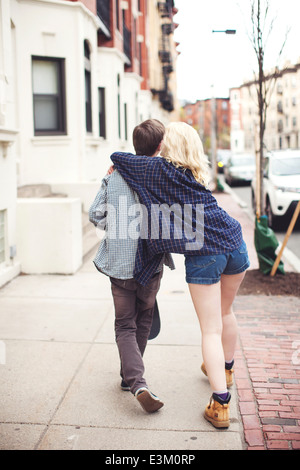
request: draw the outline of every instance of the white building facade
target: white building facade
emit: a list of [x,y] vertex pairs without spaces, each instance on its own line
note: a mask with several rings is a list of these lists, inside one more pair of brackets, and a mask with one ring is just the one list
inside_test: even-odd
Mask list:
[[[273,76],[274,72],[270,74],[268,81],[269,92],[267,95],[267,112],[266,127],[264,137],[264,145],[267,150],[296,149],[300,148],[300,63],[295,65],[287,64],[283,70],[276,72],[276,81]],[[255,152],[255,145],[259,124],[257,100],[257,83],[250,81],[240,86],[239,88],[230,89],[231,125],[231,150],[238,152]]]
[[[111,164],[109,156],[116,150],[133,152],[132,131],[140,121],[150,118],[156,118],[167,124],[170,115],[157,102],[149,89],[142,88],[143,77],[136,71],[137,67],[127,68],[128,58],[121,47],[99,45],[99,31],[109,34],[96,10],[106,4],[110,9],[110,15],[118,7],[118,15],[132,14],[136,22],[143,14],[138,1],[124,2],[87,0],[83,2],[60,0],[0,0],[0,287],[11,277],[5,274],[9,268],[12,277],[22,269],[22,259],[29,259],[27,272],[74,272],[79,268],[82,255],[79,248],[76,253],[71,252],[72,262],[65,263],[73,268],[49,268],[46,260],[43,266],[30,268],[30,251],[22,236],[33,231],[35,204],[32,197],[18,201],[17,192],[35,185],[49,185],[52,193],[60,193],[69,198],[70,207],[66,209],[66,199],[57,197],[53,207],[48,205],[45,210],[54,215],[52,227],[56,225],[56,215],[61,220],[60,207],[63,214],[73,214],[74,220],[69,220],[72,227],[81,223],[80,216],[81,207],[86,212],[94,197],[102,179]],[[137,43],[150,39],[137,34]],[[74,198],[79,198],[81,206],[74,205]],[[22,226],[17,225],[16,213],[22,222]],[[39,231],[38,219],[34,231]],[[50,244],[52,236],[48,234]]]
[[14,54],[16,39],[14,25],[11,20],[11,6],[9,1],[4,2],[0,1],[0,286],[7,282],[20,273],[21,266],[16,257],[17,231],[16,224],[17,188],[17,155],[19,132],[19,124],[15,98],[16,94],[16,64]]

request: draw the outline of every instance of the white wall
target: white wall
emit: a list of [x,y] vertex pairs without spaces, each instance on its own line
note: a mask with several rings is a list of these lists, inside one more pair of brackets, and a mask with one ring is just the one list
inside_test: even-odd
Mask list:
[[[0,267],[0,286],[10,278],[7,269],[11,268],[11,277],[20,271],[20,263],[10,256],[17,244],[17,255],[24,272],[40,272],[32,253],[32,247],[27,239],[29,253],[24,249],[26,237],[33,233],[37,236],[32,227],[19,221],[16,230],[17,186],[46,183],[71,197],[78,195],[85,211],[94,197],[102,178],[111,164],[110,155],[117,150],[133,152],[132,131],[141,120],[156,118],[167,124],[169,114],[162,110],[158,101],[152,98],[151,92],[140,91],[141,79],[138,75],[124,72],[124,54],[116,49],[97,47],[97,18],[80,2],[70,2],[59,0],[0,0],[0,210],[6,210],[7,253],[5,266]],[[65,58],[65,77],[67,134],[59,136],[34,136],[32,77],[32,56]],[[92,107],[93,133],[86,133],[85,114],[84,40],[88,41],[91,49]],[[99,116],[98,87],[104,87],[106,91],[106,139],[99,137]],[[40,211],[43,204],[46,213],[51,206],[51,217],[60,216],[62,206],[55,204],[49,205],[49,200],[40,200],[38,207]],[[120,110],[121,136],[118,135],[118,92],[117,79],[120,75]],[[18,203],[18,216],[22,221],[24,210],[33,202]],[[128,133],[126,141],[124,126],[124,103],[127,103],[127,117]],[[57,267],[51,267],[49,271],[60,272],[60,259],[57,258]],[[71,241],[78,244],[81,236],[78,231],[78,240]],[[73,270],[65,264],[63,269]],[[73,230],[73,235],[77,237],[77,231]],[[73,267],[79,264],[73,260]]]
[[[12,0],[12,19],[15,26],[14,31],[16,47],[16,70],[18,79],[16,87],[16,101],[18,106],[20,135],[18,141],[18,185],[45,183],[56,184],[85,182],[99,179],[110,165],[109,155],[117,150],[133,151],[131,139],[133,128],[140,122],[140,118],[154,117],[168,123],[169,114],[161,109],[159,103],[151,99],[151,93],[140,91],[141,79],[138,75],[124,72],[124,54],[116,49],[97,46],[97,18],[80,2],[64,2],[57,0]],[[32,56],[65,58],[66,87],[67,134],[62,136],[34,136],[33,119],[32,73]],[[92,100],[92,111],[93,133],[86,133],[85,124],[84,43],[87,39],[91,49]],[[99,120],[98,87],[104,87],[106,92],[106,119],[107,139],[99,138]],[[117,78],[120,74],[121,120],[121,139],[118,134],[117,97],[118,93]],[[124,103],[127,103],[128,115],[128,139],[125,141],[124,120]],[[143,99],[148,94],[147,100]]]
[[18,131],[17,126],[16,101],[14,96],[16,79],[14,56],[15,45],[14,30],[11,24],[10,17],[10,2],[7,0],[0,0],[0,211],[4,211],[5,219],[5,262],[0,264],[0,287],[9,281],[20,272],[20,265],[15,256],[16,240],[16,143],[15,143]]
[[82,220],[81,203],[80,199],[70,198],[24,198],[18,199],[17,210],[17,243],[19,255],[22,261],[22,272],[29,274],[74,274],[82,264]]
[[[20,0],[14,3],[13,20],[15,25],[17,49],[17,64],[18,76],[23,78],[18,80],[18,93],[20,116],[20,146],[22,150],[20,168],[20,184],[44,183],[69,181],[77,181],[84,178],[85,130],[84,87],[84,40],[87,39],[91,45],[92,51],[91,61],[95,61],[97,48],[96,37],[96,25],[93,15],[79,3],[65,2]],[[39,56],[65,58],[67,125],[67,136],[34,136],[33,119],[32,74],[32,55]]]

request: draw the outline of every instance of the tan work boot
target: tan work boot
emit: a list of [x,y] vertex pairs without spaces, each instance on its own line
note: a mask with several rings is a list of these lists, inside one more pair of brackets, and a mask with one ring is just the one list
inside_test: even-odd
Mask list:
[[[227,388],[230,388],[233,384],[233,380],[234,370],[233,368],[229,370],[225,369],[226,378]],[[207,376],[207,372],[204,363],[202,363],[201,368],[202,372]]]
[[228,428],[230,424],[230,413],[229,402],[231,397],[228,393],[228,399],[225,401],[213,394],[208,405],[206,407],[204,414],[205,419],[209,421],[214,427],[219,428]]

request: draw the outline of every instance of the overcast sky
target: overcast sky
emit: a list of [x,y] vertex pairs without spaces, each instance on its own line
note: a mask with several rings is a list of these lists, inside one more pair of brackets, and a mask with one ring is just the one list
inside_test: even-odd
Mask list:
[[[213,89],[215,96],[224,97],[228,96],[228,88],[241,85],[244,80],[251,78],[253,70],[257,64],[254,51],[247,33],[251,32],[250,0],[175,0],[175,5],[179,10],[178,14],[174,16],[174,21],[180,25],[175,32],[175,40],[180,43],[177,49],[181,52],[177,62],[178,98],[193,101],[210,97]],[[286,46],[282,57],[296,63],[300,57],[300,0],[270,0],[270,7],[269,19],[275,18],[273,29],[266,48],[266,66],[271,67],[276,65],[278,54],[288,28],[290,29]],[[223,33],[212,33],[212,30],[225,30],[227,29],[236,29],[237,35],[227,35]]]

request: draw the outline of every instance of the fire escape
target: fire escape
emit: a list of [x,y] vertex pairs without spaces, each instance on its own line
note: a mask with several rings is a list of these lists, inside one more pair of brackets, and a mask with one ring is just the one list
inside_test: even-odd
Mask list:
[[169,77],[173,70],[173,61],[170,46],[170,41],[169,36],[174,32],[173,15],[172,10],[174,6],[174,0],[167,0],[164,2],[158,2],[157,6],[161,17],[165,21],[161,26],[161,35],[159,57],[162,69],[163,85],[161,90],[157,90],[151,89],[152,93],[158,95],[161,104],[164,109],[170,112],[174,110],[174,101],[173,94],[169,88]]

